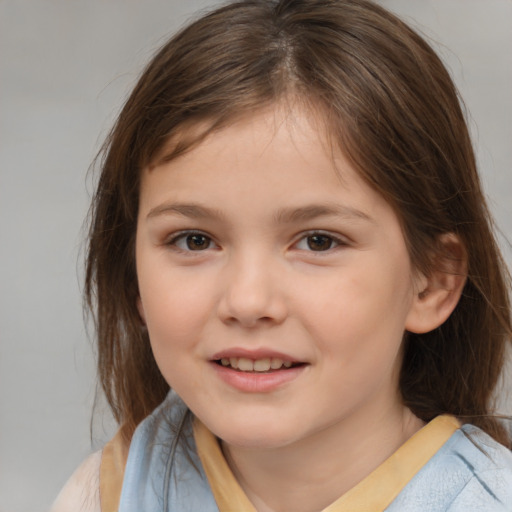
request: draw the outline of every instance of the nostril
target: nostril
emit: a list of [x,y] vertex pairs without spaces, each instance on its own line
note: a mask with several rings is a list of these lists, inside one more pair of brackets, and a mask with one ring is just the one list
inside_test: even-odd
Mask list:
[[220,296],[220,300],[218,304],[218,314],[224,323],[231,325],[237,325],[247,328],[253,328],[281,323],[287,315],[286,301],[284,299],[283,287],[278,285],[265,269],[266,261],[252,262],[252,266],[258,265],[258,272],[251,270],[235,272],[237,265],[234,265],[235,269],[233,274],[225,276],[224,286]]

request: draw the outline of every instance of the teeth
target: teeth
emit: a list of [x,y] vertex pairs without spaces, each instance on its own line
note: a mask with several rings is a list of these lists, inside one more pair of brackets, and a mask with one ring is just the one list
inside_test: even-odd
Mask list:
[[283,367],[286,368],[290,368],[294,364],[290,361],[285,361],[279,358],[266,358],[254,360],[242,357],[240,358],[233,357],[229,358],[222,358],[220,361],[221,365],[226,367],[230,366],[234,369],[246,372],[266,372],[270,370],[277,370]]
[[252,360],[245,358],[239,358],[238,361],[238,369],[242,371],[254,371],[254,364]]
[[281,359],[277,358],[272,358],[271,360],[270,367],[273,369],[278,369],[283,365],[283,361]]
[[269,357],[264,359],[254,361],[253,370],[259,372],[264,372],[269,371],[271,366]]

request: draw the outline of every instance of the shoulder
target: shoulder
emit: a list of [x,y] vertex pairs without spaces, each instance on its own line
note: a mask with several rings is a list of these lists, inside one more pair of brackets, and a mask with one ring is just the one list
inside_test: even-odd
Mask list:
[[57,497],[49,512],[100,512],[99,480],[102,452],[98,451],[90,455],[75,471],[69,479]]
[[447,447],[444,454],[446,459],[449,459],[456,464],[469,475],[473,476],[484,475],[488,473],[492,474],[501,475],[506,478],[512,478],[512,453],[509,449],[495,441],[495,440],[478,428],[472,425],[465,425],[452,436],[451,443],[447,443]]
[[476,510],[485,510],[490,512],[507,511],[512,510],[512,452],[498,443],[478,428],[471,425],[465,425],[459,432],[458,438],[448,454],[453,460],[452,464],[457,465],[458,471],[466,476],[465,484],[456,497],[448,511],[453,512]]
[[176,394],[171,391],[164,402],[138,426],[132,438],[127,459],[119,505],[119,511],[132,512],[163,510],[217,512],[219,511],[197,452],[193,431],[193,418],[186,406]]
[[410,510],[429,510],[429,512],[469,512],[485,510],[487,512],[503,512],[512,510],[512,453],[479,429],[471,425],[464,425],[461,429],[457,430],[443,446],[413,478],[387,510],[391,511]]

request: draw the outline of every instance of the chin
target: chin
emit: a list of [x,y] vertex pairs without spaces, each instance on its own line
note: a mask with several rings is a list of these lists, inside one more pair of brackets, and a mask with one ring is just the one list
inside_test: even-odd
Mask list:
[[206,421],[205,425],[218,437],[228,445],[249,449],[276,449],[288,445],[292,443],[302,436],[297,432],[292,432],[288,429],[282,429],[282,423],[276,419],[272,421],[267,421],[263,424],[233,421],[227,424],[220,425],[216,422],[210,426]]

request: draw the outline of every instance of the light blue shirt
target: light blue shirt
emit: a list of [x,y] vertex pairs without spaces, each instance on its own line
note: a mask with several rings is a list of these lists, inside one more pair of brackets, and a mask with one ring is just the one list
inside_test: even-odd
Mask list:
[[[139,425],[131,442],[122,489],[119,512],[219,512],[197,453],[192,430],[191,415],[182,401],[172,391],[162,405]],[[391,504],[386,508],[386,512],[512,512],[512,453],[473,425],[465,425],[454,433],[442,447],[410,481]]]

